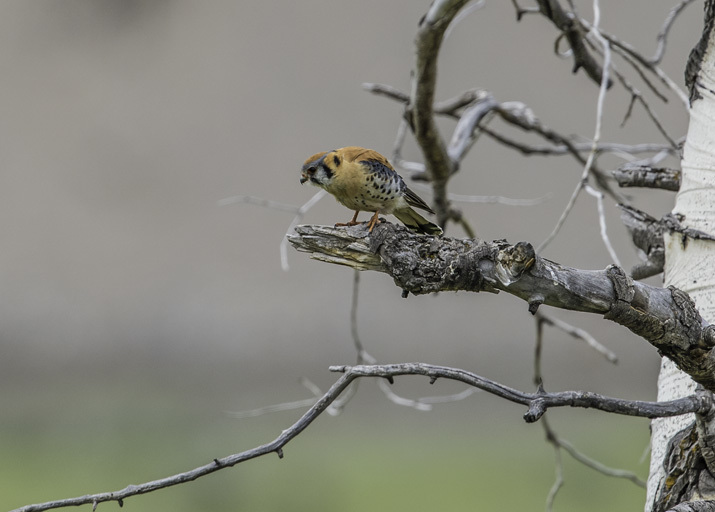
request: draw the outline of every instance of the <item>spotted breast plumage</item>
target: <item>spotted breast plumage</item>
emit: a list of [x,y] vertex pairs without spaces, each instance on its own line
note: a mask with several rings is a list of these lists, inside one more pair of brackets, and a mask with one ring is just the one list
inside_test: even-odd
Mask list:
[[378,222],[380,213],[392,214],[413,231],[426,234],[437,235],[442,234],[442,229],[419,214],[413,208],[419,208],[433,214],[432,210],[423,200],[407,187],[404,181],[385,158],[376,151],[355,146],[351,146],[316,154],[307,159],[302,168],[300,183],[308,181],[332,194],[339,202],[348,208],[355,211],[353,218],[346,223],[335,224],[349,226],[358,224],[357,217],[360,211],[375,212],[367,225],[370,233]]

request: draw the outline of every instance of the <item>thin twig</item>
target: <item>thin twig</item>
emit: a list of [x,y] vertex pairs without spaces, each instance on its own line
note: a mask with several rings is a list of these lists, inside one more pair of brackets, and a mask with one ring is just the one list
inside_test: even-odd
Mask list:
[[222,199],[217,202],[218,206],[227,206],[233,204],[252,204],[275,210],[285,211],[296,214],[299,213],[300,207],[254,196],[246,195],[235,195],[237,196],[232,196]]
[[368,363],[369,364],[374,364],[377,360],[366,351],[359,337],[357,315],[359,296],[360,271],[354,269],[353,276],[353,281],[351,305],[350,316],[350,326],[351,336],[357,355],[357,360],[358,364]]
[[[524,199],[493,195],[467,195],[463,194],[449,193],[448,196],[451,201],[465,203],[496,204],[500,204],[510,206],[534,206],[545,203],[553,197],[553,193],[548,193],[536,198],[528,198]],[[413,186],[416,190],[428,191],[430,188],[416,182]]]
[[[538,323],[546,323],[561,330],[566,333],[575,338],[584,341],[589,346],[602,355],[611,363],[616,364],[618,361],[616,354],[596,340],[591,334],[584,330],[568,323],[555,317],[546,315],[539,311],[535,315]],[[537,339],[537,346],[540,344],[538,336]]]
[[[240,195],[232,196],[219,200],[217,204],[220,206],[226,206],[234,204],[252,204],[271,209],[293,213],[294,217],[287,230],[286,235],[292,233],[294,228],[300,223],[307,212],[321,199],[328,193],[321,189],[306,202],[301,207],[249,195]],[[281,262],[281,266],[284,271],[289,271],[288,256],[288,241],[286,236],[283,236],[279,247]]]
[[233,418],[240,419],[261,416],[278,412],[305,408],[314,405],[316,401],[312,396],[311,398],[271,405],[253,409],[240,411],[226,411],[227,415]]
[[[658,66],[652,63],[633,48],[631,45],[620,40],[616,37],[604,31],[599,31],[602,37],[608,41],[614,48],[618,48],[619,54],[625,53],[629,55],[652,72],[663,84],[671,90],[686,107],[689,105],[688,96],[679,85],[675,82]],[[592,25],[586,19],[579,18],[579,22],[586,30],[592,30]]]
[[[291,234],[296,226],[300,223],[307,212],[328,193],[325,190],[321,189],[299,208],[288,228],[285,235]],[[281,266],[284,271],[288,271],[289,267],[287,254],[288,244],[288,238],[284,235],[280,245]]]
[[[613,73],[622,85],[631,93],[632,99],[632,103],[636,101],[641,104],[647,114],[660,133],[670,144],[673,149],[677,149],[678,145],[675,139],[667,132],[666,128],[648,102],[643,96],[641,92],[626,79],[624,75],[619,72],[613,65]],[[593,45],[590,40],[586,40],[596,51],[600,51],[597,46]],[[599,37],[603,37],[599,31],[592,31]],[[639,71],[638,65],[633,64],[634,70]],[[644,76],[643,78],[647,85],[651,85]],[[655,88],[651,87],[652,91],[659,95]]]
[[[581,178],[571,196],[567,205],[549,236],[543,241],[537,249],[537,253],[541,253],[557,235],[574,206],[580,192],[587,183],[588,176],[590,173],[596,153],[596,148],[601,136],[601,129],[605,97],[609,82],[609,74],[611,55],[609,43],[602,38],[598,32],[594,30],[594,36],[602,42],[604,51],[604,62],[602,78],[596,108],[596,118],[592,149],[589,153]],[[598,9],[594,9],[594,28],[598,27],[598,18],[600,14]]]
[[514,402],[530,406],[525,419],[532,422],[541,417],[547,408],[564,406],[593,408],[609,412],[644,417],[672,416],[693,412],[704,412],[711,407],[709,395],[695,395],[666,402],[643,402],[617,399],[591,393],[570,391],[558,393],[524,393],[464,370],[418,363],[407,363],[395,365],[347,366],[332,366],[331,371],[343,373],[324,395],[297,421],[269,443],[232,455],[214,460],[200,467],[157,480],[135,485],[130,485],[117,491],[94,494],[30,505],[16,509],[11,512],[36,512],[65,507],[114,501],[122,505],[125,499],[194,480],[212,473],[273,452],[282,457],[283,447],[303,431],[335,401],[354,380],[363,377],[391,378],[401,375],[425,375],[434,380],[441,378],[460,381]]
[[578,450],[566,440],[556,437],[556,441],[560,448],[564,449],[571,457],[588,467],[604,475],[616,478],[622,478],[630,481],[641,488],[646,488],[646,483],[633,472],[621,469],[608,467],[598,461],[587,456]]
[[[408,407],[421,411],[432,411],[432,404],[458,401],[463,400],[478,390],[474,388],[469,388],[462,392],[452,395],[427,397],[412,399],[401,396],[394,392],[386,380],[380,380],[377,385],[387,399],[397,405]],[[359,336],[357,315],[359,296],[360,272],[355,269],[354,273],[350,320],[352,340],[357,354],[358,364],[374,364],[378,361],[365,350],[364,346]],[[332,404],[331,407],[341,411],[357,391],[359,380],[355,380],[346,390],[341,397]]]
[[541,371],[542,365],[541,365],[543,349],[543,325],[549,320],[538,312],[535,316],[536,332],[534,358],[534,368],[533,383],[538,389],[542,389],[543,383],[543,377]]
[[681,0],[680,3],[672,8],[665,20],[662,27],[657,36],[657,47],[653,55],[648,62],[655,66],[661,62],[665,53],[665,49],[667,41],[667,37],[672,26],[679,14],[690,4],[695,0]]
[[603,193],[594,189],[594,188],[587,184],[585,187],[585,191],[590,195],[596,198],[601,238],[609,253],[612,259],[612,262],[621,267],[620,261],[611,243],[607,233],[607,228],[605,216],[605,212],[603,202],[604,197]]
[[[559,156],[573,154],[572,151],[579,153],[590,151],[594,145],[592,141],[573,143],[569,146],[562,144],[557,144],[546,146],[539,146],[527,144],[509,138],[493,130],[492,128],[482,127],[482,131],[497,141],[518,151],[525,155]],[[674,154],[673,148],[669,145],[648,143],[631,145],[615,143],[598,143],[596,149],[597,155],[609,153],[633,155],[643,153],[660,152],[664,150],[670,154]]]
[[517,21],[520,21],[524,14],[536,14],[540,12],[538,7],[523,8],[518,4],[517,0],[511,0],[514,7],[516,11],[516,15]]
[[[641,144],[631,145],[612,143],[602,143],[598,141],[576,142],[544,126],[533,117],[530,121],[517,114],[504,103],[494,107],[493,111],[497,112],[505,122],[527,131],[533,131],[553,143],[553,146],[535,146],[516,141],[498,133],[482,123],[478,125],[479,131],[485,133],[502,144],[527,155],[537,154],[542,155],[572,155],[584,167],[587,161],[580,154],[594,151],[594,144],[596,154],[610,153],[631,154],[650,152],[658,152],[666,150],[673,154],[677,152],[673,145],[653,144]],[[481,102],[490,94],[478,89],[471,89],[454,98],[433,106],[435,114],[444,115],[459,120],[461,119],[460,109],[474,102]],[[367,90],[405,104],[409,104],[409,95],[391,86],[380,84],[367,83],[362,86]],[[424,164],[404,161],[400,158],[394,158],[394,164],[414,173],[413,178],[425,181],[431,181]],[[591,172],[600,187],[618,202],[624,202],[624,199],[611,189],[607,181],[607,174],[592,164]]]
[[471,14],[477,10],[483,8],[485,4],[485,0],[473,0],[469,3],[461,10],[450,24],[445,33],[444,37],[445,41],[451,34],[452,30],[462,21]]
[[550,489],[546,501],[546,512],[553,512],[553,505],[557,494],[564,484],[563,471],[563,464],[561,456],[561,451],[558,445],[552,442],[552,435],[545,417],[541,427],[546,431],[547,438],[552,444],[554,451],[555,480]]
[[115,501],[121,506],[127,498],[151,492],[187,482],[192,481],[225,468],[271,453],[276,453],[279,457],[283,456],[282,448],[312,423],[344,390],[356,377],[349,374],[341,376],[325,394],[296,422],[282,432],[279,436],[269,443],[232,455],[222,458],[213,460],[209,463],[191,470],[157,480],[135,485],[130,485],[117,491],[92,494],[66,499],[24,506],[11,512],[36,512],[65,507],[89,504],[95,507],[101,502]]

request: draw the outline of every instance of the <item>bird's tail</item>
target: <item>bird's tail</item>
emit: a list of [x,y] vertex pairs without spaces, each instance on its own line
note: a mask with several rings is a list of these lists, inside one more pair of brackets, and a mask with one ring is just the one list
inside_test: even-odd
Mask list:
[[413,209],[409,207],[401,210],[392,212],[394,216],[410,229],[420,233],[432,235],[441,235],[443,231],[439,226],[429,221],[423,217]]

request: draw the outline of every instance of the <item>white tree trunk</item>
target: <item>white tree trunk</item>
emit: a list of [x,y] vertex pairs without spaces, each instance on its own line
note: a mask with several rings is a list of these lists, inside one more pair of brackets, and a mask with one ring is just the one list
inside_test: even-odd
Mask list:
[[[703,61],[696,86],[703,97],[694,101],[690,110],[690,121],[681,165],[682,173],[681,188],[677,195],[673,212],[686,216],[682,225],[715,235],[715,47],[711,36]],[[683,244],[683,237],[675,233],[665,237],[666,248],[665,285],[672,285],[690,294],[703,318],[711,323],[715,322],[715,249],[713,242],[688,239]],[[651,511],[657,489],[664,478],[663,461],[668,442],[676,433],[695,420],[692,414],[684,416],[652,420],[650,476],[649,474],[645,511]],[[696,384],[669,360],[663,359],[658,384],[658,400],[668,400],[692,394]]]

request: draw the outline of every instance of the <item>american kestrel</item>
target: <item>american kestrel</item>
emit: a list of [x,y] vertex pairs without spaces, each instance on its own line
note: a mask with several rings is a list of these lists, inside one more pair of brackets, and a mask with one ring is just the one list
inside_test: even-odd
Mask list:
[[308,181],[332,194],[338,202],[356,212],[350,222],[334,224],[338,226],[350,226],[358,224],[357,217],[360,211],[375,212],[368,223],[369,233],[379,221],[379,213],[392,214],[410,229],[417,232],[434,235],[443,234],[440,227],[424,218],[411,207],[419,208],[433,214],[433,210],[407,186],[385,157],[373,150],[355,146],[351,146],[316,154],[307,159],[303,165],[300,180],[301,184]]

